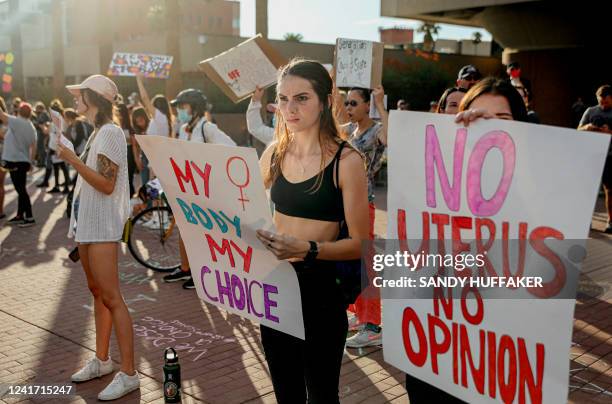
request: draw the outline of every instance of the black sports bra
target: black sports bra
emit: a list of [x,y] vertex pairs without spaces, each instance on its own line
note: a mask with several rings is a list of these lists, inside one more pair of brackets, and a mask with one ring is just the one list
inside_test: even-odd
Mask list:
[[[342,142],[339,146],[337,153],[329,164],[325,167],[321,184],[317,192],[312,192],[318,174],[304,181],[297,183],[290,183],[284,176],[281,169],[278,177],[271,187],[271,198],[275,205],[275,210],[289,216],[332,222],[340,222],[344,220],[344,210],[341,190],[334,183],[334,171],[337,185],[338,183],[339,158],[346,142]],[[274,161],[274,153],[271,160]]]

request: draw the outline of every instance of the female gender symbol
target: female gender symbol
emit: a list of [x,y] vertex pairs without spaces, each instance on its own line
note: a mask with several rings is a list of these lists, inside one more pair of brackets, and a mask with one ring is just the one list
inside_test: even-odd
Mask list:
[[[232,184],[239,188],[240,192],[240,198],[237,199],[242,202],[243,212],[245,209],[245,203],[250,201],[244,197],[243,189],[249,184],[250,180],[250,174],[248,166],[246,162],[243,158],[238,156],[235,156],[228,159],[226,166],[226,172],[229,179]],[[235,182],[235,181],[230,174],[230,164],[235,160],[239,160],[243,162],[246,173],[246,178],[243,184],[239,184]]]

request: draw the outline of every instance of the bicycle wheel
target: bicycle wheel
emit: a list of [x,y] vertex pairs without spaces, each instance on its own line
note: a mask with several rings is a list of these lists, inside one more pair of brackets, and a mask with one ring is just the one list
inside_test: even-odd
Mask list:
[[179,232],[170,209],[168,206],[161,206],[147,208],[132,218],[132,230],[129,237],[128,244],[128,248],[132,255],[138,262],[146,267],[159,272],[170,272],[180,267]]

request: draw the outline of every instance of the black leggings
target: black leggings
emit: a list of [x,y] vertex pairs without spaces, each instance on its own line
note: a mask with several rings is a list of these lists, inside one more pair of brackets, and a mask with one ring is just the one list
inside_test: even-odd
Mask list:
[[53,172],[55,181],[55,186],[53,187],[59,188],[59,170],[61,169],[64,176],[64,186],[67,190],[71,182],[69,175],[68,168],[64,162],[54,163],[52,161],[52,157],[56,152],[49,150],[47,161],[47,165],[44,178],[43,183],[47,184],[50,178],[52,172]]
[[18,196],[18,208],[17,217],[23,218],[25,217],[32,218],[32,211],[30,199],[26,187],[27,175],[30,168],[30,164],[26,162],[7,162],[7,167],[10,171],[10,176]]
[[303,263],[293,264],[298,276],[300,287],[306,339],[302,340],[265,326],[260,326],[262,342],[278,404],[323,403],[339,403],[338,390],[340,371],[348,328],[348,324],[346,312],[347,306],[341,301],[330,266],[334,264],[317,261],[310,268]]

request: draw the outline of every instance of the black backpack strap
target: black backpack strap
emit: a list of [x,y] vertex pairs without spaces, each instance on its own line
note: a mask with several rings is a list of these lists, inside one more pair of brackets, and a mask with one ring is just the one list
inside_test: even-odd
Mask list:
[[345,141],[344,141],[340,143],[338,150],[335,156],[334,155],[335,172],[335,176],[336,188],[339,189],[339,162],[342,151],[344,147],[347,142]]

